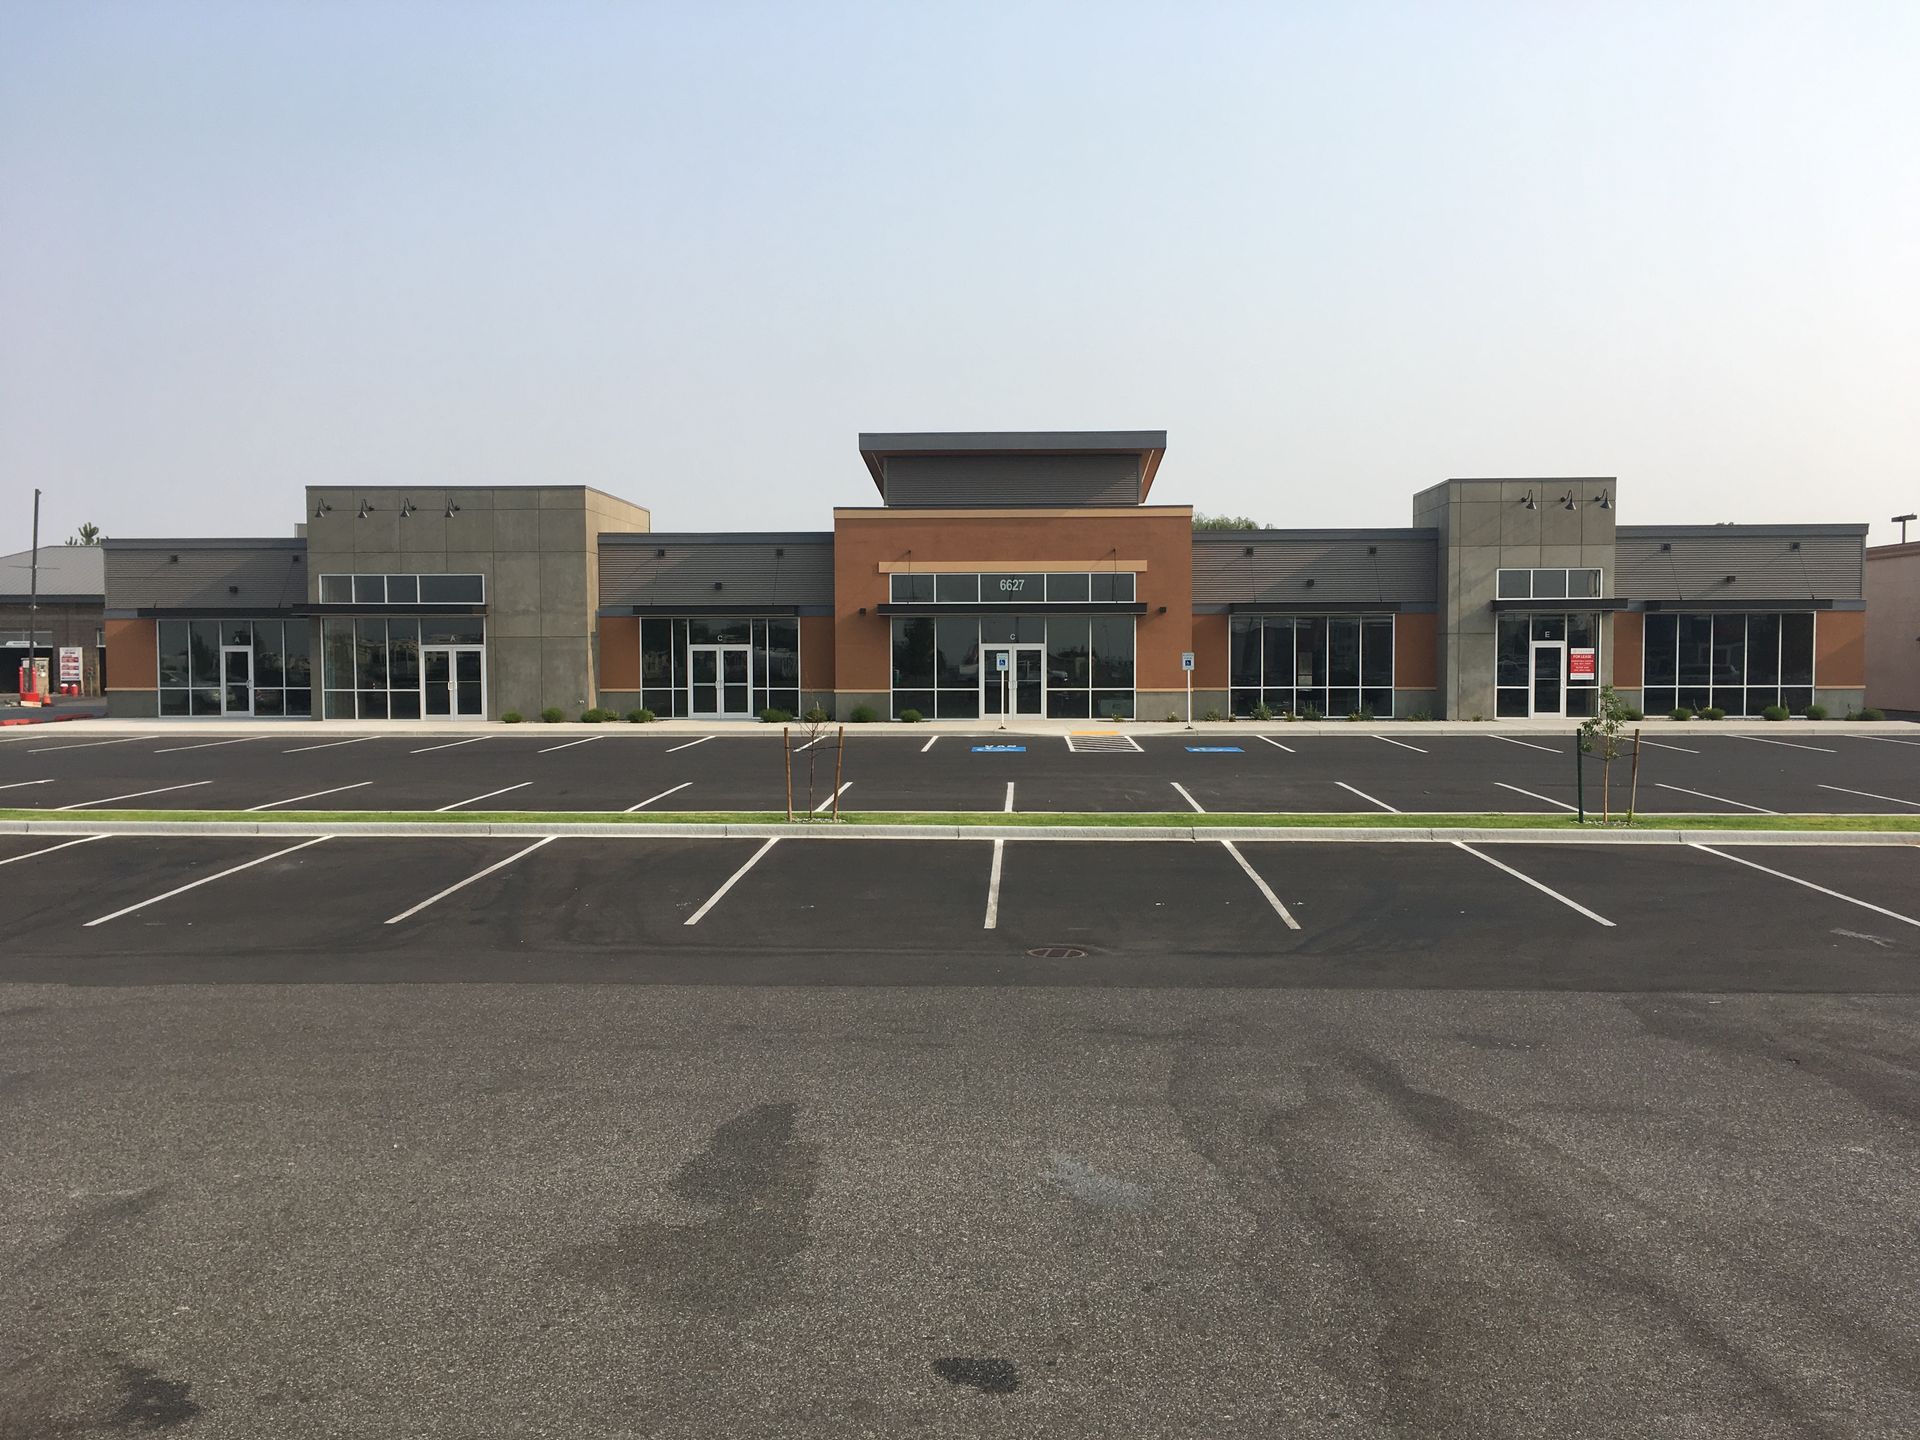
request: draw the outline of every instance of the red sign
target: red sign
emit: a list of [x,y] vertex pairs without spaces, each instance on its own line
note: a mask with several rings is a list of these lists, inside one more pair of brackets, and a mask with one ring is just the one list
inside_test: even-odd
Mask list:
[[1569,653],[1569,679],[1595,679],[1597,674],[1596,659],[1596,651],[1592,648],[1572,648]]

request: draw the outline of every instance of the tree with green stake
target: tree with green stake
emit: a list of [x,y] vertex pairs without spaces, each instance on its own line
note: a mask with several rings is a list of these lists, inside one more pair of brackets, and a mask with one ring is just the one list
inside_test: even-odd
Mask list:
[[[1602,762],[1602,792],[1603,824],[1610,823],[1610,766],[1621,753],[1621,743],[1624,727],[1630,718],[1629,706],[1621,700],[1611,685],[1602,685],[1598,692],[1596,714],[1582,722],[1579,728],[1579,749],[1582,755],[1597,754]],[[1627,818],[1629,825],[1633,814],[1630,808]]]

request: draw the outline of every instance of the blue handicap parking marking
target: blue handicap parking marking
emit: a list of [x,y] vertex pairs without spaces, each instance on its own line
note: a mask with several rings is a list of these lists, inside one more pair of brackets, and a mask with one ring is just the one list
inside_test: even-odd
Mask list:
[[1004,752],[1025,753],[1027,747],[1020,745],[1001,744],[999,745],[979,745],[971,747],[972,753],[997,753]]
[[1190,753],[1244,753],[1243,747],[1235,746],[1188,746],[1184,748]]

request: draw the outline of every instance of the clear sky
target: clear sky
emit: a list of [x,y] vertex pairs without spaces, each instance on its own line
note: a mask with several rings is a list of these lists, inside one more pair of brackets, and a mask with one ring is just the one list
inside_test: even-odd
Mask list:
[[875,500],[855,447],[861,429],[1159,428],[1171,438],[1154,497],[1290,526],[1407,524],[1412,491],[1451,475],[1618,475],[1624,521],[1874,521],[1920,506],[1920,2],[1203,3],[684,3],[0,0],[0,550],[25,546],[29,488],[46,489],[44,538],[91,519],[115,535],[288,534],[305,484],[591,483],[650,506],[658,529],[827,528],[830,506]]

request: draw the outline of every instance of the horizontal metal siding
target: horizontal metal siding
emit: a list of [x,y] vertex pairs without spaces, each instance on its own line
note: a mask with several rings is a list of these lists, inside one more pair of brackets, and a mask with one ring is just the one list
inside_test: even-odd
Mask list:
[[[1193,549],[1195,605],[1270,603],[1302,608],[1318,602],[1380,601],[1423,605],[1437,603],[1437,542],[1432,538],[1384,538],[1373,541],[1260,538],[1243,534],[1214,541],[1196,533]],[[1367,554],[1370,543],[1378,553]]]
[[831,544],[709,543],[675,545],[671,535],[654,535],[644,544],[610,544],[599,547],[599,604],[603,607],[682,607],[695,614],[704,607],[758,605],[831,605],[833,597],[833,552]]
[[[1809,535],[1798,538],[1799,551],[1792,550],[1795,539],[1776,535],[1741,535],[1736,531],[1723,536],[1619,536],[1616,541],[1616,593],[1630,600],[1776,600],[1802,597],[1837,600],[1858,600],[1863,596],[1864,548],[1862,540],[1852,536]],[[1736,577],[1730,585],[1724,578],[1730,574]]]
[[106,607],[113,610],[160,609],[258,610],[265,612],[307,604],[307,572],[303,549],[289,546],[261,547],[229,547],[185,546],[175,551],[158,548],[118,548],[108,544],[105,553]]
[[885,500],[889,506],[993,507],[1058,505],[1117,506],[1137,505],[1140,500],[1139,457],[1117,453],[1113,455],[958,456],[894,456],[887,458]]

